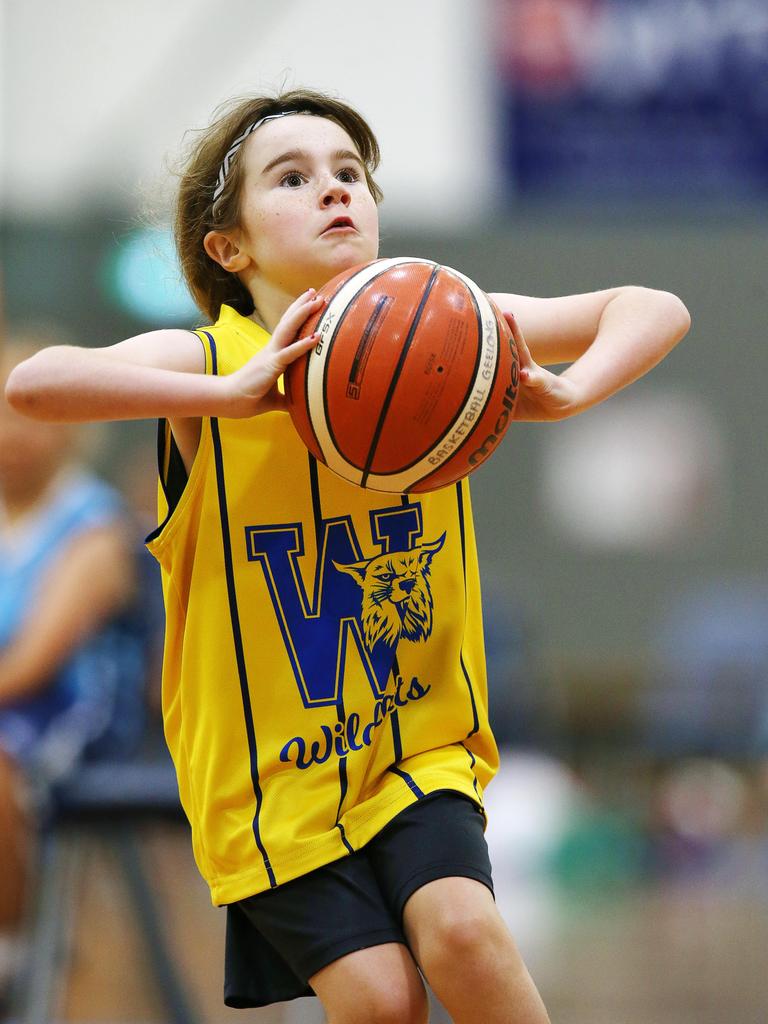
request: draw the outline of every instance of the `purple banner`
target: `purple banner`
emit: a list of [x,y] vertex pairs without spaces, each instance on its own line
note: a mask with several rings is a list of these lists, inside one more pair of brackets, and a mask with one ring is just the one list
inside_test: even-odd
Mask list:
[[763,0],[495,0],[494,36],[500,79],[502,156],[511,191],[525,196],[690,198],[701,199],[765,197],[768,192],[768,4]]

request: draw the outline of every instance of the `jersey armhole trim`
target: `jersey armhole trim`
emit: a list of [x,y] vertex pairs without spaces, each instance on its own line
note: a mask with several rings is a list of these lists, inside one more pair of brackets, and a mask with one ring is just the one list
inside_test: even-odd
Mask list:
[[[157,468],[159,483],[162,489],[167,509],[166,515],[156,528],[147,535],[144,543],[149,544],[160,536],[174,514],[188,486],[191,474],[188,474],[176,442],[168,419],[162,418],[157,421]],[[206,375],[217,374],[217,359],[214,339],[207,331],[197,330],[193,332],[200,341],[204,352]],[[207,417],[201,417],[201,436],[194,462],[197,463],[206,429]]]

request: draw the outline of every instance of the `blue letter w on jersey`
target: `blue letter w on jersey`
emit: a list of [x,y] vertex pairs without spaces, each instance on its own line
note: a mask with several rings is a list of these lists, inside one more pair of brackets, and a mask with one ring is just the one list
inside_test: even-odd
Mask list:
[[[359,585],[353,577],[334,566],[360,562],[363,556],[350,516],[321,521],[313,593],[307,594],[299,567],[299,560],[305,553],[303,530],[300,523],[246,528],[247,558],[261,565],[289,659],[305,706],[332,705],[341,701],[348,643],[354,643],[373,692],[377,698],[384,694],[397,647],[381,641],[370,646],[366,643],[361,618],[361,601]],[[421,532],[421,507],[415,504],[373,513],[371,519],[375,543],[386,552],[394,546],[411,546]]]

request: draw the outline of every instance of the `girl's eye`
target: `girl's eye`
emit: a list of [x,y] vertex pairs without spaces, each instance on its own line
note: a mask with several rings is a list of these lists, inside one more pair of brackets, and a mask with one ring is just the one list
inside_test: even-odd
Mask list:
[[298,188],[303,183],[304,179],[302,175],[298,172],[294,171],[286,173],[280,180],[280,184],[290,188]]
[[336,176],[344,183],[352,183],[358,181],[360,177],[359,171],[352,167],[341,169]]

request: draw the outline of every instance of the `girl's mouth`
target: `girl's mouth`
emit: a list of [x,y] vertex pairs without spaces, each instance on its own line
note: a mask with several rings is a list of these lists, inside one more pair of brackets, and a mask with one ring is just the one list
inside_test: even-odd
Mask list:
[[320,233],[325,234],[335,230],[356,230],[352,218],[345,216],[334,218],[334,220]]

